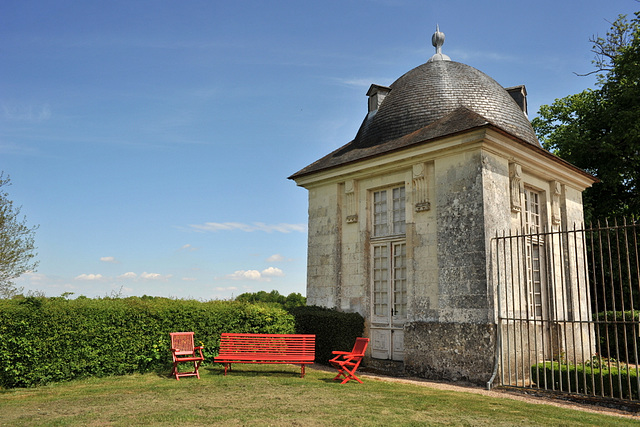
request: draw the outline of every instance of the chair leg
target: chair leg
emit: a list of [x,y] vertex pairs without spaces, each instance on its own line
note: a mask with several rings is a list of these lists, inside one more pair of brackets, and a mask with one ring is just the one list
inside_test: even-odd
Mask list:
[[331,361],[331,365],[338,371],[337,375],[332,379],[334,380],[339,380],[342,375],[343,370],[340,364],[336,362]]
[[199,371],[200,361],[195,361],[194,364],[194,372],[198,379],[200,379]]
[[344,373],[344,369],[340,368],[338,368],[338,374],[332,379],[335,380],[339,380],[343,377],[347,377],[346,376]]
[[179,381],[178,370],[178,362],[174,362],[173,364],[173,368],[171,374],[171,375],[175,375],[177,381],[178,379]]
[[354,368],[354,372],[352,372],[347,369],[348,375],[345,375],[345,379],[340,383],[343,384],[344,384],[352,379],[354,379],[361,384],[362,384],[362,382],[355,374],[355,370]]
[[184,360],[185,361],[178,360],[173,362],[173,367],[171,375],[175,375],[177,381],[183,376],[195,376],[200,380],[199,370],[202,360],[193,361],[193,371],[187,372],[180,372],[179,368],[179,364],[181,363],[191,362]]
[[362,381],[355,375],[355,371],[356,371],[358,366],[353,367],[350,371],[347,366],[341,365],[343,366],[335,366],[338,370],[338,374],[334,378],[334,380],[339,380],[343,377],[341,384],[344,384],[353,379],[354,379],[362,385]]

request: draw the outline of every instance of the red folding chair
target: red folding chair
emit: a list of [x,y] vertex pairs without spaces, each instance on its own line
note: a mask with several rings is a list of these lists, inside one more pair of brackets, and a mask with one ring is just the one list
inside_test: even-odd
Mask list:
[[[173,360],[173,369],[171,374],[175,376],[178,381],[180,377],[187,376],[197,376],[198,380],[200,378],[198,370],[200,365],[204,359],[202,351],[203,347],[201,346],[194,346],[194,332],[177,332],[173,333],[170,333],[171,339],[171,349]],[[178,363],[193,363],[193,371],[187,372],[180,372],[178,368]]]
[[355,373],[363,358],[369,342],[369,338],[357,338],[353,348],[351,352],[337,351],[331,352],[336,356],[330,360],[331,365],[338,369],[338,374],[333,380],[337,380],[344,376],[341,385],[353,379],[361,383],[363,382],[355,375]]

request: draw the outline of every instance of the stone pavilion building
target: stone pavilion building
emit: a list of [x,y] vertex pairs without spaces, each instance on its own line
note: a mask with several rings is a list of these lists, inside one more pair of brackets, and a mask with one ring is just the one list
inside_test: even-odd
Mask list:
[[[594,182],[593,177],[541,148],[527,116],[527,93],[524,86],[505,88],[477,69],[452,60],[441,51],[445,35],[437,30],[432,39],[437,52],[425,63],[407,72],[388,87],[372,84],[368,91],[368,113],[353,140],[340,148],[293,174],[290,178],[309,191],[309,214],[307,303],[362,314],[366,320],[366,335],[371,339],[367,363],[382,368],[394,368],[425,377],[486,382],[492,374],[496,358],[498,304],[491,264],[491,240],[496,234],[511,230],[552,228],[583,221],[582,191]],[[547,291],[538,279],[527,284],[529,316],[542,316]],[[541,242],[531,241],[528,249],[534,252]]]

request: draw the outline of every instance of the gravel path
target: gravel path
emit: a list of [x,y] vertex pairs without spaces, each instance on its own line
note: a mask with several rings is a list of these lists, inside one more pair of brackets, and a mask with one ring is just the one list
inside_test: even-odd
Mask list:
[[[569,401],[558,397],[527,394],[523,392],[514,391],[497,388],[490,390],[472,384],[443,382],[411,377],[391,377],[376,373],[358,371],[357,376],[364,380],[366,379],[411,384],[442,390],[470,393],[473,393],[498,398],[504,398],[521,401],[534,404],[541,404],[588,412],[611,415],[640,420],[640,413],[635,413],[614,408],[585,403]],[[314,364],[313,368],[318,370],[336,372],[332,368],[324,365]]]

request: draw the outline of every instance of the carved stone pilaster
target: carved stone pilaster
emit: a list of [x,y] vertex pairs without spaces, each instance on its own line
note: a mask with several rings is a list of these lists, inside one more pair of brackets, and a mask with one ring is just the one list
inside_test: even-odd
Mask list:
[[419,163],[413,166],[413,183],[415,206],[415,211],[418,212],[426,211],[430,210],[429,192],[427,180],[427,166],[423,163]]
[[516,213],[521,212],[522,208],[521,203],[521,194],[524,189],[524,185],[522,179],[522,169],[520,164],[514,163],[510,163],[509,166],[510,190],[511,207],[511,211]]
[[556,181],[551,181],[551,197],[552,225],[561,225],[561,217],[560,200],[562,192],[562,186],[560,182]]
[[346,221],[348,223],[358,223],[358,214],[357,216],[358,208],[357,185],[357,180],[349,180],[345,182],[344,188],[345,190],[345,195]]

